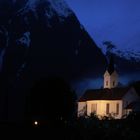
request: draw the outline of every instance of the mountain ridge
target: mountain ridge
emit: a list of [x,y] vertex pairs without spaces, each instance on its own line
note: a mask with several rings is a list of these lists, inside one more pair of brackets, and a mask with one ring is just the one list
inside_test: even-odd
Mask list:
[[[38,3],[35,7],[37,8],[34,10],[26,10],[26,4],[28,1],[24,0],[20,2],[18,1],[14,1],[13,6],[12,12],[0,12],[0,20],[6,14],[4,21],[0,22],[0,26],[2,26],[6,29],[2,33],[0,37],[6,40],[8,39],[8,45],[0,43],[1,52],[4,51],[4,54],[1,53],[2,60],[1,75],[1,83],[2,92],[1,96],[2,104],[4,104],[5,99],[9,104],[8,108],[9,120],[13,120],[17,121],[23,117],[24,104],[27,96],[34,83],[43,77],[54,76],[59,76],[72,83],[82,77],[86,77],[92,74],[93,77],[97,77],[101,73],[104,71],[106,64],[106,58],[86,31],[81,25],[73,12],[67,15],[60,14],[60,11],[57,13],[53,6],[50,8],[51,5],[48,5],[49,0],[44,0],[46,4]],[[6,115],[5,111],[6,109],[1,106],[2,114]],[[47,10],[52,16],[45,15]],[[5,32],[8,32],[8,36],[4,36]],[[8,4],[8,6],[12,3]]]

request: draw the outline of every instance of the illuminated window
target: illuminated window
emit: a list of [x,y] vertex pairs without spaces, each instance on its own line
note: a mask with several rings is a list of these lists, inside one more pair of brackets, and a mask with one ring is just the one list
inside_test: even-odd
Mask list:
[[91,113],[96,113],[97,111],[97,104],[95,103],[91,105]]
[[108,86],[108,81],[106,81],[106,86]]
[[119,103],[117,103],[116,106],[116,113],[118,116],[119,112]]
[[109,114],[109,107],[110,107],[108,102],[106,105],[106,114]]

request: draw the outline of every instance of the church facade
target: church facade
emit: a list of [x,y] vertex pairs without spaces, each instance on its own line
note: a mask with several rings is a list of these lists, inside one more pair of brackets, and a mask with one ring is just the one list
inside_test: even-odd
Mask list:
[[114,65],[113,58],[110,58],[110,61],[107,69],[104,74],[104,84],[103,82],[104,88],[102,89],[92,89],[88,90],[82,95],[78,101],[78,116],[89,116],[93,113],[97,115],[100,119],[101,118],[105,116],[111,116],[115,118],[116,119],[120,119],[124,116],[128,115],[129,113],[129,112],[133,111],[133,108],[129,107],[130,105],[138,101],[139,101],[140,98],[136,91],[132,86],[130,87],[118,87],[118,75],[114,67]]

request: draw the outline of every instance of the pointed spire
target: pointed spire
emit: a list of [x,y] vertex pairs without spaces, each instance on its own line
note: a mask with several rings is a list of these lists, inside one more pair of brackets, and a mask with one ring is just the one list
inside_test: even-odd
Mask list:
[[110,75],[115,71],[114,62],[114,60],[113,55],[110,55],[109,62],[107,70],[108,71]]

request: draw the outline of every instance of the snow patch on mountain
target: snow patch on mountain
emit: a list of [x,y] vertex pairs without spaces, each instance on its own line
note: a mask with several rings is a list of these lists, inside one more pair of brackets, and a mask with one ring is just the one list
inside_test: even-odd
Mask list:
[[80,26],[81,30],[85,30],[84,26],[81,24]]
[[17,75],[16,74],[17,78],[20,78],[21,74],[25,68],[26,67],[26,63],[24,62],[20,67],[18,70]]
[[119,56],[126,59],[127,60],[135,60],[136,62],[140,62],[140,52],[136,52],[133,48],[126,48],[128,49],[124,49],[118,50],[120,49],[114,49],[112,52],[118,56]]
[[52,8],[61,16],[67,17],[72,14],[72,12],[68,6],[65,1],[61,0],[56,0],[58,1],[54,0],[48,0]]
[[130,48],[132,47],[128,48],[123,47],[125,48],[116,47],[116,46],[112,44],[113,48],[108,49],[108,48],[103,46],[101,47],[100,48],[105,55],[107,55],[109,53],[115,54],[115,55],[125,59],[128,60],[132,61],[131,60],[138,62],[140,62],[140,51],[135,49],[136,48]]
[[39,3],[43,3],[42,2],[46,4],[47,8],[51,9],[48,11],[49,10],[45,10],[47,11],[46,15],[48,15],[46,16],[50,18],[52,17],[56,14],[57,14],[61,17],[65,17],[65,18],[69,16],[73,13],[68,6],[65,1],[61,0],[44,0],[40,1],[36,0],[28,0],[28,1],[25,7],[27,9],[29,9],[35,12],[37,7]]
[[28,1],[25,7],[26,8],[31,10],[34,11],[36,10],[36,6],[38,1],[36,0],[28,0]]
[[28,48],[29,47],[30,47],[31,40],[30,37],[30,32],[25,32],[22,37],[17,40],[17,44],[19,44],[23,46]]
[[48,11],[46,10],[45,16],[46,15],[48,19],[51,19],[52,18],[54,14],[52,10]]

